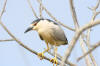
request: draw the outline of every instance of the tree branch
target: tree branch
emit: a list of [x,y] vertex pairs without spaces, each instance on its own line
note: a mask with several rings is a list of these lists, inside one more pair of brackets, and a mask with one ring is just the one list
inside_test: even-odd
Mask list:
[[[38,56],[38,53],[35,51],[31,49],[25,45],[12,34],[1,21],[0,23],[1,25],[8,34],[15,40],[18,44],[32,53]],[[50,61],[50,59],[48,57],[44,56],[44,59]],[[60,63],[61,62],[58,62],[58,66]],[[54,63],[54,62],[53,61],[53,63]]]
[[[25,45],[12,34],[1,21],[1,18],[5,10],[6,5],[7,1],[8,0],[6,0],[4,4],[3,10],[2,11],[0,15],[0,24],[9,35],[21,46],[23,47],[32,53],[36,55],[37,55],[39,54],[35,51],[31,49]],[[48,57],[44,56],[44,59],[50,61],[50,59]],[[60,62],[57,63],[60,64]],[[53,61],[53,63],[54,63],[54,62]]]
[[13,39],[8,39],[4,40],[0,40],[0,42],[12,41],[16,41]]
[[1,18],[5,10],[6,6],[7,0],[5,0],[4,5],[0,14],[0,21],[1,19]]
[[36,18],[38,18],[37,14],[36,13],[31,4],[30,0],[27,0],[27,1],[29,5],[32,10],[33,13]]
[[77,30],[79,26],[79,24],[78,23],[76,14],[73,2],[73,0],[69,0],[70,4],[70,8],[72,16],[74,21],[74,25]]
[[[94,21],[96,17],[99,13],[100,12],[96,12],[97,8],[99,7],[100,1],[100,0],[98,0],[97,4],[95,4],[97,5],[91,8],[91,9],[93,13],[93,15],[91,21],[92,23]],[[87,37],[86,38],[87,42],[86,40],[86,44],[87,46],[89,50],[90,48],[90,36],[91,28],[89,28],[87,32]],[[94,65],[95,66],[97,66],[95,59],[92,54],[91,52],[89,55]]]
[[[95,22],[91,23],[91,22],[82,27],[77,31],[76,32],[74,36],[70,42],[68,47],[66,51],[62,61],[65,62],[66,58],[68,61],[68,57],[69,57],[71,53],[73,48],[74,48],[75,44],[79,38],[81,33],[87,29],[88,29],[96,25],[100,24],[100,20],[96,20]],[[63,66],[62,64],[61,66]]]
[[44,6],[41,1],[42,0],[37,0],[38,3],[41,4],[42,7],[51,18],[64,27],[72,31],[75,31],[75,29],[73,29],[65,25],[54,17]]
[[98,1],[96,5],[97,6],[95,6],[91,8],[89,6],[89,9],[93,11],[97,9],[99,7],[100,1],[100,0],[98,0]]
[[93,47],[94,48],[92,48],[82,56],[77,59],[77,61],[81,60],[82,58],[86,56],[93,51],[98,47],[100,46],[100,41],[96,43]]
[[[82,48],[83,54],[87,51],[84,45],[84,41],[82,37],[82,35],[81,35],[79,40],[80,42],[80,44]],[[85,62],[87,66],[91,66],[92,65],[90,61],[88,56],[85,57]]]
[[[78,23],[77,17],[74,6],[73,0],[69,0],[70,6],[70,8],[72,16],[73,19],[76,32],[77,32],[80,27]],[[80,39],[80,44],[83,52],[86,52],[84,45],[82,45],[83,43],[82,35],[83,37],[84,35],[82,32]],[[61,66],[63,66],[66,59],[65,56],[62,58]],[[90,61],[89,63],[89,58],[87,57],[85,58],[86,62],[87,65],[91,65]],[[71,53],[72,49],[70,52],[67,53]],[[74,43],[73,48],[75,45]],[[70,46],[72,46],[71,44]],[[73,42],[74,42],[74,41],[73,40]],[[66,53],[66,55],[67,55],[67,54]]]
[[[76,65],[66,60],[65,63],[71,66],[76,66]],[[57,55],[57,59],[61,61],[62,56],[58,54]],[[54,53],[53,53],[49,51],[48,52],[49,54],[53,56],[54,56]]]
[[[43,18],[42,13],[43,9],[41,5],[41,4],[40,2],[39,10],[39,14],[40,18]],[[42,3],[42,0],[41,1]]]
[[[76,29],[77,30],[78,30],[80,26],[79,26],[76,13],[75,10],[73,0],[69,0],[70,2],[70,7],[72,15],[74,21],[74,25]],[[82,36],[85,34],[82,33],[79,40],[80,42],[80,43],[83,53],[86,52],[85,46],[83,44],[84,42]],[[91,66],[91,64],[89,60],[89,59],[88,55],[86,58],[85,56],[85,61],[87,66]]]

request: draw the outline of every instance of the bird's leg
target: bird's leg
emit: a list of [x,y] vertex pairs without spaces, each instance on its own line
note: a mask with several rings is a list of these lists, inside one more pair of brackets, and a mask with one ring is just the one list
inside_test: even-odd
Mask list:
[[52,61],[53,65],[54,66],[55,63],[56,65],[57,66],[58,63],[57,58],[57,48],[54,49],[55,53],[55,57],[50,60],[51,63]]
[[38,55],[40,58],[41,59],[45,58],[44,57],[44,53],[48,51],[50,49],[47,42],[46,41],[47,49],[46,48],[43,52],[39,53],[38,54]]

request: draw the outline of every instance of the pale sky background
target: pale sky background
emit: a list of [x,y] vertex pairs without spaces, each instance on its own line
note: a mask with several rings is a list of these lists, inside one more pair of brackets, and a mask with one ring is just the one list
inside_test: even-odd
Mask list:
[[[32,21],[36,19],[34,16],[32,11],[28,4],[27,0],[8,0],[5,13],[3,14],[2,21],[13,34],[26,45],[32,49],[38,52],[42,52],[46,46],[46,44],[42,41],[40,39],[36,31],[32,31],[26,34],[24,34],[24,32],[30,24]],[[22,47],[18,45],[15,41],[11,42],[0,42],[0,66],[54,66],[50,62],[46,60],[42,60],[42,61],[35,55],[31,53]],[[48,10],[59,20],[66,25],[70,26],[70,27],[74,28],[73,20],[71,14],[69,6],[69,0],[43,0],[43,3]],[[74,0],[77,16],[80,26],[82,26],[89,22],[91,20],[92,12],[92,11],[87,8],[95,5],[97,0]],[[81,51],[79,42],[78,41],[69,59],[71,62],[76,63],[76,59],[82,55],[82,51]],[[99,41],[100,39],[100,25],[96,26],[98,27],[94,27],[92,28],[91,37],[91,44],[93,44]],[[99,66],[100,66],[100,47],[93,51],[93,54],[98,65]],[[7,39],[11,38],[0,25],[0,40],[3,39]],[[75,33],[71,31],[63,27],[62,27],[64,30],[69,42],[72,38],[74,34]],[[39,3],[38,5],[37,0],[31,0],[31,2],[37,14],[39,15]],[[58,47],[58,53],[62,55],[63,56],[66,49],[67,49],[68,45],[66,45]],[[81,61],[76,64],[79,66],[86,66],[83,58]],[[0,11],[3,6],[4,0],[0,0]],[[43,11],[43,17],[51,19],[47,14]],[[51,56],[46,53],[45,55],[51,58],[53,57]],[[96,17],[99,18],[100,20],[100,15]],[[100,6],[99,9],[100,11]]]

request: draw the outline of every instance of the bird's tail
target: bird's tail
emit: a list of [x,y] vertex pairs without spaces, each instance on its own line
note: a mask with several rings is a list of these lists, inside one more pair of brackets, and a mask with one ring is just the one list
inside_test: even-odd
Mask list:
[[68,43],[67,37],[66,40],[64,44],[62,45],[67,45]]

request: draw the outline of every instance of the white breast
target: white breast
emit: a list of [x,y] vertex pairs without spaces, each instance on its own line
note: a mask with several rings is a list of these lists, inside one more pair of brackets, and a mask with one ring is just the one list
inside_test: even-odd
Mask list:
[[[57,36],[61,35],[59,34],[55,35],[54,32],[54,31],[58,31],[56,32],[57,34],[60,30],[61,31],[60,34],[62,31],[62,33],[64,36],[63,31],[60,27],[61,26],[56,25],[52,22],[48,22],[47,20],[42,20],[35,26],[37,27],[35,27],[37,32],[42,36],[43,40],[44,40],[49,43],[55,45],[53,44],[58,44],[59,45],[64,43],[65,41],[58,40],[56,41],[57,38],[55,37]],[[59,39],[59,38],[58,37],[58,39]]]
[[54,44],[53,38],[54,39],[51,35],[51,33],[53,33],[52,29],[50,28],[55,27],[57,27],[52,23],[54,22],[49,22],[46,20],[41,20],[37,25],[37,29],[38,33],[42,36],[44,40],[51,44]]

